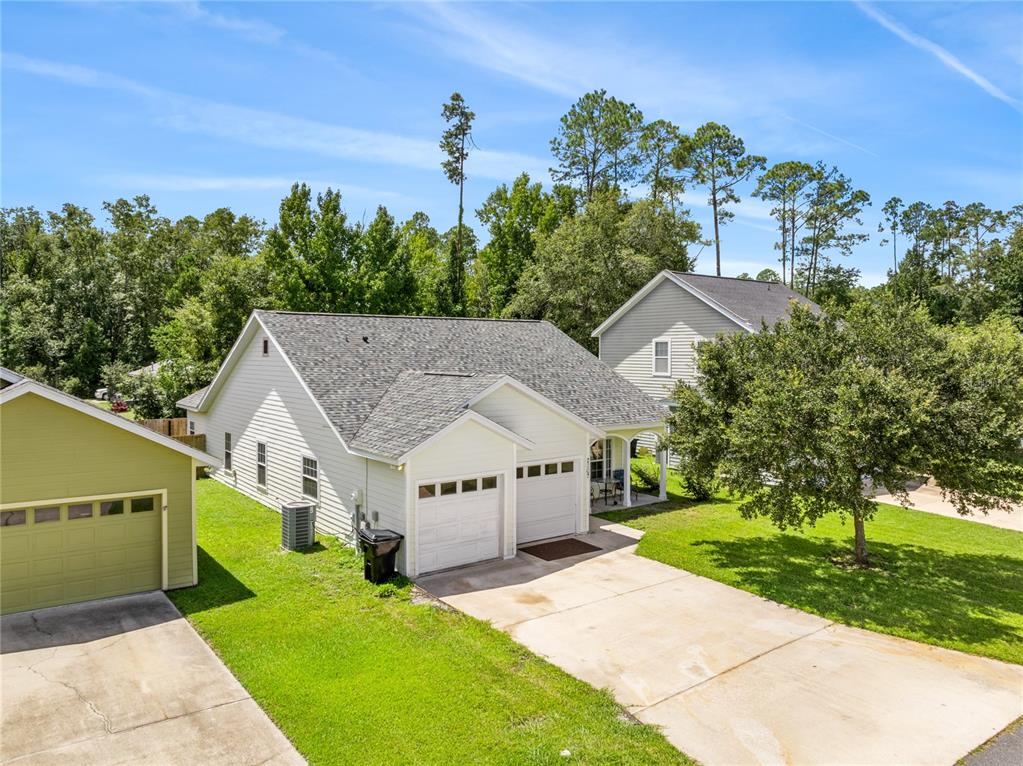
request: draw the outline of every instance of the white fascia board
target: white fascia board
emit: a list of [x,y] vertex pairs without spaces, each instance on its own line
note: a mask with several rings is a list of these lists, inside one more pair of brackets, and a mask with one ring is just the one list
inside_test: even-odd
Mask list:
[[0,390],[0,404],[7,403],[29,392],[117,427],[180,453],[211,467],[220,467],[220,461],[210,455],[164,435],[151,430],[135,422],[89,404],[77,398],[33,380],[26,379],[19,383]]
[[397,459],[397,463],[405,463],[416,454],[442,438],[455,429],[468,422],[474,422],[526,449],[535,449],[535,443],[473,410],[466,410],[462,415],[408,451]]
[[597,436],[604,436],[604,430],[597,426],[581,418],[554,401],[518,380],[508,375],[505,375],[466,402],[464,406],[468,409],[501,388],[507,386],[536,401],[543,406],[570,421],[582,429]]

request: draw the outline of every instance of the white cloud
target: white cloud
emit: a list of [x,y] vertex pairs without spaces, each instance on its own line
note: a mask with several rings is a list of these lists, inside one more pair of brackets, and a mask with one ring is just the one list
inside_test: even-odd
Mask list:
[[178,174],[130,174],[106,176],[102,180],[119,187],[137,188],[149,190],[174,192],[233,191],[261,191],[272,190],[287,191],[295,182],[303,182],[315,189],[329,188],[338,189],[345,195],[395,201],[409,199],[404,195],[396,192],[377,189],[335,181],[310,179],[300,173],[293,176],[213,176]]
[[[646,42],[630,44],[621,30],[552,28],[550,20],[534,7],[520,8],[514,21],[463,3],[426,3],[405,9],[418,21],[416,31],[447,56],[497,72],[551,94],[573,100],[592,89],[605,88],[613,95],[635,101],[649,116],[670,118],[687,131],[710,119],[744,122],[762,139],[751,151],[769,150],[811,157],[840,144],[871,153],[860,145],[792,117],[788,112],[799,113],[801,103],[816,107],[841,93],[845,110],[863,75],[853,71],[825,71],[811,62],[758,62],[757,67],[708,67],[704,61],[690,63],[683,58],[684,47],[668,52]],[[521,20],[526,13],[537,14],[526,23]]]
[[948,68],[969,80],[993,97],[1009,105],[1018,111],[1023,111],[1023,105],[986,78],[972,69],[946,49],[934,42],[910,30],[870,4],[858,0],[854,3],[866,15],[911,46],[927,52]]
[[286,30],[263,20],[242,18],[211,11],[197,2],[176,2],[170,7],[179,12],[187,19],[232,32],[254,42],[266,44],[279,44],[287,34]]
[[[158,123],[175,131],[199,134],[266,149],[296,151],[353,161],[395,165],[439,172],[441,153],[435,140],[349,127],[197,98],[152,88],[120,77],[81,67],[5,53],[2,61],[6,67],[84,87],[109,89],[143,97]],[[548,164],[546,160],[514,152],[482,149],[473,152],[467,165],[468,176],[509,181],[524,170],[535,178],[546,177]]]

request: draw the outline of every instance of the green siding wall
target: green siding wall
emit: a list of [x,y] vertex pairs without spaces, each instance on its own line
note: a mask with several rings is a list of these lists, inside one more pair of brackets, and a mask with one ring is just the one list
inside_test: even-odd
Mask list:
[[168,508],[168,585],[172,588],[193,585],[192,497],[194,476],[191,458],[139,436],[29,392],[0,406],[0,504],[29,502],[38,500],[111,494],[166,488]]

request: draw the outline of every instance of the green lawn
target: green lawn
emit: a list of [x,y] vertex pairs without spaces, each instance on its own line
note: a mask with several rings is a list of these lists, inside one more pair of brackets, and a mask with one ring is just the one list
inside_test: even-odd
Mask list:
[[871,554],[883,564],[879,569],[861,570],[831,563],[852,550],[852,524],[830,515],[804,531],[781,533],[766,520],[744,520],[736,510],[739,503],[721,499],[700,505],[684,499],[674,473],[669,484],[670,502],[629,512],[613,512],[601,515],[646,531],[637,550],[642,555],[839,622],[928,643],[1023,664],[1023,534],[883,504],[866,529]]
[[308,554],[280,551],[280,516],[215,481],[198,481],[199,586],[169,593],[170,597],[306,758],[314,764],[328,763],[691,764],[654,729],[628,721],[608,693],[595,690],[534,655],[502,633],[477,620],[427,604],[411,605],[409,584],[374,586],[361,579],[361,563],[353,552],[326,537]]

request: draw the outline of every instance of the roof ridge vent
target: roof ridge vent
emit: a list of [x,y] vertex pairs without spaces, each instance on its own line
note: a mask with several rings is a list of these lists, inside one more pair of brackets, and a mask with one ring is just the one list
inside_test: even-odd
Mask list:
[[473,372],[445,371],[441,370],[431,370],[427,371],[423,371],[423,375],[458,377],[468,378],[475,377],[477,373]]

